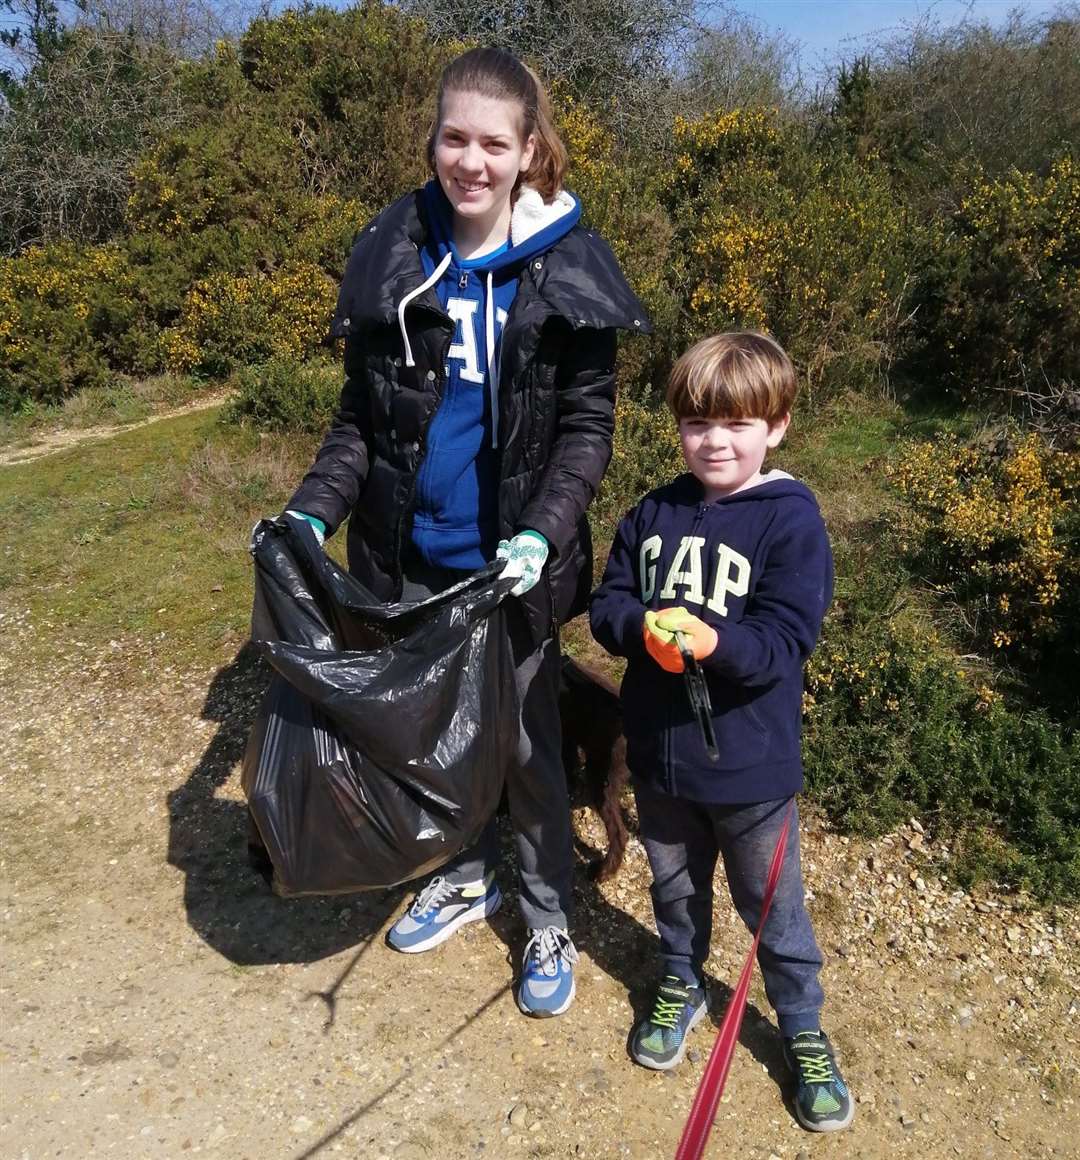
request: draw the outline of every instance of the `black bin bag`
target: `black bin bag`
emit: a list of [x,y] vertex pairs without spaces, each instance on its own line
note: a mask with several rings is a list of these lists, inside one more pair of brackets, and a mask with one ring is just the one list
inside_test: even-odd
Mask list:
[[514,581],[498,578],[502,563],[491,565],[437,596],[416,604],[383,604],[323,552],[307,522],[284,517],[257,525],[252,547],[256,578],[251,640],[275,672],[250,735],[242,769],[242,784],[255,825],[274,866],[274,888],[282,895],[349,892],[392,885],[434,869],[474,842],[499,803],[506,762],[517,742],[518,710],[509,641],[500,604]]

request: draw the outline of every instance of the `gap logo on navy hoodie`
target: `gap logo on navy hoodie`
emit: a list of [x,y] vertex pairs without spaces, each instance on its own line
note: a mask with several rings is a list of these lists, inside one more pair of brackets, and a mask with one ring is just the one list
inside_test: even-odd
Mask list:
[[510,237],[505,245],[476,259],[461,259],[451,239],[451,207],[438,183],[431,180],[423,190],[431,230],[420,256],[428,279],[438,277],[434,290],[454,325],[442,398],[427,430],[424,459],[417,475],[412,536],[413,547],[427,563],[451,569],[476,570],[494,558],[498,537],[498,434],[495,428],[501,336],[516,294],[521,266],[532,257],[551,248],[580,218],[580,205],[571,195],[562,191],[552,203],[544,203],[535,190],[523,189],[512,212]]
[[[833,565],[827,533],[812,491],[782,472],[770,472],[756,485],[706,504],[701,483],[690,473],[647,495],[619,524],[601,585],[590,600],[592,634],[609,652],[629,658],[621,690],[629,767],[634,778],[672,795],[706,803],[753,803],[785,797],[802,789],[801,726],[804,663],[815,646],[832,593]],[[645,610],[682,606],[717,629],[718,647],[701,665],[708,681],[720,761],[709,760],[680,675],[665,672],[646,653],[642,636]]]

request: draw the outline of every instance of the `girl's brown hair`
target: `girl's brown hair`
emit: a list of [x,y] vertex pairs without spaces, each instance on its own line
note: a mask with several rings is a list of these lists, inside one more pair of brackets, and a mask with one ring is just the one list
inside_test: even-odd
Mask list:
[[448,64],[441,75],[438,88],[436,118],[427,143],[427,159],[430,171],[435,174],[435,145],[443,114],[444,97],[447,92],[475,93],[483,97],[515,101],[522,110],[521,141],[526,141],[531,134],[535,138],[533,161],[519,181],[536,188],[546,202],[550,201],[561,188],[567,165],[566,150],[553,124],[550,102],[544,86],[532,69],[508,52],[493,48],[474,48],[459,56]]

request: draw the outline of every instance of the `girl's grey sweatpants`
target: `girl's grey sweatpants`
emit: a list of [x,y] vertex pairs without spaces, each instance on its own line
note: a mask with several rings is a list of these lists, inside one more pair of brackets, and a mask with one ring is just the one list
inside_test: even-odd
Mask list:
[[[570,806],[561,750],[561,725],[559,711],[560,653],[558,639],[548,639],[537,649],[517,598],[508,596],[504,604],[514,663],[513,677],[522,709],[517,750],[507,756],[506,778],[507,798],[518,855],[520,906],[525,925],[533,929],[551,926],[567,929],[571,914],[573,863]],[[492,816],[474,847],[458,855],[440,872],[457,884],[479,881],[498,867],[499,853],[496,819]],[[460,581],[465,573],[430,567],[413,558],[406,560],[402,600],[420,601]]]
[[[665,971],[689,983],[699,982],[710,948],[713,904],[713,882],[718,855],[722,857],[733,904],[749,930],[756,931],[768,872],[790,798],[750,804],[724,805],[700,803],[674,797],[635,781],[640,833],[653,873],[652,897]],[[768,998],[777,1014],[780,1031],[785,1037],[819,1029],[823,992],[818,979],[822,959],[805,906],[800,860],[797,806],[793,808],[783,868],[759,945],[758,957]]]

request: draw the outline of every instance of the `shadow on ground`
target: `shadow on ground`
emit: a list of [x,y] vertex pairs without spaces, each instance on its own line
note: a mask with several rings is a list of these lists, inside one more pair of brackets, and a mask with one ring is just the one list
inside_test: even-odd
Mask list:
[[[331,986],[308,997],[325,1003],[327,1032],[337,1020],[339,990],[413,887],[407,885],[350,896],[282,899],[273,894],[247,861],[247,812],[244,803],[217,796],[244,752],[248,734],[271,673],[247,644],[228,665],[219,670],[208,689],[202,717],[220,723],[219,730],[184,784],[169,793],[169,862],[185,873],[184,902],[190,926],[213,948],[236,965],[315,961],[350,949],[354,951]],[[654,932],[604,899],[589,871],[598,853],[579,841],[573,933],[577,947],[628,992],[625,1019],[603,1031],[625,1048],[630,1026],[647,1012],[658,965],[658,940]],[[507,974],[478,987],[480,1007],[449,1033],[444,1045],[488,1010],[517,980],[526,933],[516,907],[516,862],[508,819],[503,817],[500,830],[503,858],[500,872],[508,904],[490,920],[493,931],[507,947]],[[789,1083],[779,1035],[771,1019],[751,1003],[744,1018],[739,1041],[782,1090]],[[303,1155],[312,1157],[399,1086],[395,1084],[363,1105]],[[710,1013],[714,1027],[720,1022],[732,989],[715,979],[711,986]],[[695,1045],[706,1059],[713,1036],[703,1027]],[[597,1074],[598,1085],[611,1082]]]
[[[627,989],[628,1001],[625,1024],[613,1030],[613,1035],[627,1044],[631,1026],[648,1013],[659,968],[659,941],[657,935],[632,916],[612,905],[605,899],[588,874],[579,874],[576,885],[575,944],[607,974]],[[753,1003],[747,1003],[738,1042],[766,1069],[777,1086],[786,1087],[789,1077],[782,1053],[782,1040],[773,1020]],[[709,1013],[713,1027],[719,1027],[733,990],[726,982],[709,978]],[[707,1057],[713,1042],[706,1026],[696,1036],[695,1046]],[[596,853],[579,842],[579,850],[590,862]],[[723,900],[726,887],[721,876],[715,885]],[[746,947],[752,936],[746,934]]]
[[368,942],[400,904],[405,888],[399,887],[353,895],[284,900],[274,895],[247,862],[247,810],[243,802],[220,797],[218,793],[243,755],[249,731],[270,678],[270,669],[258,657],[251,645],[247,643],[230,663],[219,670],[209,686],[202,711],[203,718],[221,726],[185,782],[168,794],[169,823],[168,862],[185,873],[184,904],[190,926],[216,951],[237,965],[316,961]]

